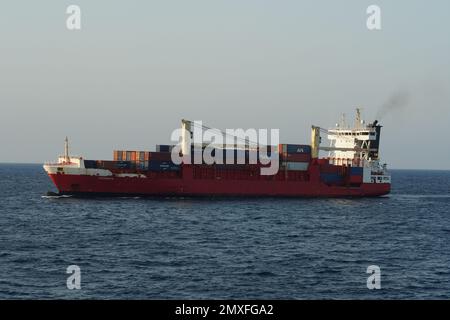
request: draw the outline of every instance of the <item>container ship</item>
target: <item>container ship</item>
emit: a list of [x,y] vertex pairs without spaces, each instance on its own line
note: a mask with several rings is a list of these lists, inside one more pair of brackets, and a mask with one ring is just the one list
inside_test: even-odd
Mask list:
[[[202,153],[205,149],[204,145],[187,144],[182,138],[179,154],[184,160],[180,163],[173,162],[174,145],[157,145],[155,151],[132,151],[114,150],[112,160],[89,160],[69,154],[69,145],[66,137],[64,155],[60,156],[57,162],[44,164],[44,169],[59,191],[58,195],[85,196],[194,197],[370,197],[386,195],[390,192],[391,178],[385,163],[381,164],[379,154],[381,125],[376,121],[366,124],[357,108],[355,123],[351,126],[347,125],[344,119],[332,129],[326,129],[316,126],[311,127],[311,145],[297,144],[283,144],[264,146],[246,144],[242,147],[221,145],[216,148],[215,152],[222,152],[234,155],[234,163],[212,163],[185,161],[193,158],[195,153]],[[279,162],[277,172],[269,175],[261,174],[261,169],[266,166],[260,162],[254,163],[249,161],[254,152],[259,161],[263,150]],[[182,130],[193,135],[193,121],[182,120]],[[321,146],[322,135],[326,135],[329,142],[328,146]],[[320,151],[325,155],[320,157]]]

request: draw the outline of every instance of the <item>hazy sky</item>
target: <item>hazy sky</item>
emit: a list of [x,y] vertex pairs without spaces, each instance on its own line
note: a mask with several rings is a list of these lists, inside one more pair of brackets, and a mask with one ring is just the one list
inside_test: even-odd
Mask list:
[[[448,130],[450,119],[450,1],[387,1],[371,0],[337,1],[191,0],[129,1],[71,0],[36,1],[4,0],[0,12],[0,162],[41,162],[54,159],[63,151],[63,140],[66,135],[70,136],[73,153],[93,159],[112,159],[112,149],[154,149],[155,143],[169,143],[172,130],[178,127],[181,118],[198,120],[217,128],[279,128],[283,143],[310,143],[310,125],[332,127],[344,112],[352,116],[355,106],[362,106],[365,118],[372,120],[383,105],[399,95],[406,105],[385,114],[381,121],[383,125],[381,155],[391,168],[419,168],[450,169],[450,147]],[[82,30],[69,32],[66,27],[66,7],[71,4],[80,5],[82,13]],[[369,31],[366,27],[366,9],[371,3],[381,6],[382,31]]]

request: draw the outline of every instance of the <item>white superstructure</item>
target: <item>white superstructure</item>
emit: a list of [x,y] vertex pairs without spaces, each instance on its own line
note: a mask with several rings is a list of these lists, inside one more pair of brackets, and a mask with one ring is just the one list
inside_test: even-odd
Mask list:
[[328,140],[330,141],[330,147],[319,147],[320,150],[328,151],[329,160],[331,164],[340,165],[346,165],[354,167],[363,167],[363,183],[390,183],[391,179],[385,164],[380,164],[379,149],[381,127],[376,120],[372,123],[366,123],[361,117],[360,108],[356,109],[356,118],[353,126],[348,125],[345,120],[345,116],[343,115],[341,122],[337,124],[335,128],[326,130]]

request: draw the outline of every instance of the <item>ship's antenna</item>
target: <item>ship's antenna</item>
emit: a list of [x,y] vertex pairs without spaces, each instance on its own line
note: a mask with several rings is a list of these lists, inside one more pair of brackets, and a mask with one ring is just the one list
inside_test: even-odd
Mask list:
[[64,156],[65,154],[65,160],[67,163],[70,162],[69,151],[69,143],[68,138],[66,135],[65,142],[65,151]]

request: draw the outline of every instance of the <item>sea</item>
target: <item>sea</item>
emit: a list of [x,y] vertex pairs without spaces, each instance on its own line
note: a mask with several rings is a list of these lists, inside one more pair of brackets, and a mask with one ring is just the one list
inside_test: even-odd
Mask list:
[[[385,197],[356,199],[297,199],[251,198],[245,199],[119,198],[80,199],[68,197],[46,197],[47,191],[57,191],[40,165],[0,164],[0,299],[450,299],[450,171],[392,170],[392,193]],[[75,275],[80,286],[73,288]]]

